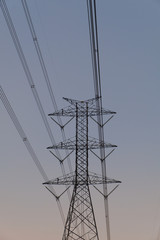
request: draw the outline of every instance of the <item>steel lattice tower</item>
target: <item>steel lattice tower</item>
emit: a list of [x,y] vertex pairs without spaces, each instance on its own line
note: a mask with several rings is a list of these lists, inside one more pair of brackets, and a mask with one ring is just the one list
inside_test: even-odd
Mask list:
[[75,239],[92,239],[99,240],[97,229],[92,203],[91,199],[89,186],[88,181],[89,176],[88,169],[88,102],[76,102],[76,159],[75,180],[73,193],[69,209],[67,220],[65,226],[63,237],[62,240]]
[[45,184],[72,185],[74,185],[72,196],[66,221],[63,235],[62,240],[77,240],[81,239],[86,240],[99,240],[96,222],[91,197],[89,185],[101,184],[108,183],[119,183],[119,181],[112,179],[105,178],[94,173],[89,173],[88,155],[88,151],[93,149],[111,147],[116,147],[116,145],[108,144],[100,141],[94,138],[89,138],[88,133],[88,119],[89,117],[93,118],[95,116],[105,114],[114,114],[114,112],[107,110],[102,109],[100,110],[96,108],[96,104],[97,99],[92,99],[84,101],[78,101],[70,99],[65,98],[71,105],[67,109],[63,109],[59,111],[48,115],[57,116],[69,116],[76,119],[76,138],[73,140],[70,139],[66,141],[47,148],[50,149],[64,149],[75,150],[75,172],[66,175],[44,183]]

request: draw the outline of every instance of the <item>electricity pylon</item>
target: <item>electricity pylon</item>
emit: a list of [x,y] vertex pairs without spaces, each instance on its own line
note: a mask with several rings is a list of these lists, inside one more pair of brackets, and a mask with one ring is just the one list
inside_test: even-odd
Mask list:
[[70,139],[53,146],[47,148],[50,149],[62,149],[75,150],[75,172],[66,175],[44,183],[45,184],[72,185],[74,185],[72,196],[66,221],[63,235],[62,240],[99,240],[98,232],[92,202],[89,185],[101,184],[108,183],[117,183],[121,182],[113,179],[105,178],[94,173],[89,173],[88,151],[94,149],[103,148],[116,147],[116,145],[109,144],[90,137],[88,135],[88,118],[90,117],[93,119],[94,116],[106,114],[112,114],[116,113],[108,110],[100,109],[96,109],[96,104],[97,99],[92,99],[84,101],[79,101],[65,98],[71,105],[67,108],[48,115],[57,116],[69,116],[72,118],[76,117],[76,136],[74,140]]

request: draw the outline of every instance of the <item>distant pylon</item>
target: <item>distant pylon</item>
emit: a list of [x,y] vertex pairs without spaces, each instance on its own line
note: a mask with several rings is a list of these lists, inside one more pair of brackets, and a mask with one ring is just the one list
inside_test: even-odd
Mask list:
[[62,240],[99,240],[98,232],[92,203],[89,185],[101,184],[106,183],[115,183],[120,182],[113,179],[105,179],[101,176],[94,173],[89,173],[88,151],[92,149],[111,147],[116,147],[116,145],[108,144],[100,141],[94,138],[89,138],[88,133],[88,118],[96,116],[102,114],[115,114],[111,111],[107,111],[103,109],[100,110],[96,108],[96,103],[97,99],[92,99],[84,101],[78,101],[64,98],[71,104],[67,109],[63,109],[50,115],[55,116],[68,116],[76,118],[76,138],[73,140],[70,139],[64,142],[60,142],[59,144],[49,147],[49,149],[64,149],[75,150],[75,163],[75,172],[66,175],[44,183],[45,184],[73,185],[74,187],[66,221],[63,235]]

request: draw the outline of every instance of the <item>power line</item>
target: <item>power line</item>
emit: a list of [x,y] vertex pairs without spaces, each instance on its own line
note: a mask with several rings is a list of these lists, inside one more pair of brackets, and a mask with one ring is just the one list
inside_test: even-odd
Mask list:
[[[32,38],[36,51],[39,61],[43,74],[45,80],[49,93],[53,106],[55,111],[58,111],[57,103],[56,102],[53,91],[50,80],[47,70],[42,53],[39,43],[38,39],[34,26],[31,16],[26,0],[21,0],[23,8],[26,18],[29,28]],[[66,139],[64,128],[61,127],[61,132],[62,134],[63,141],[67,140]],[[72,168],[71,163],[69,157],[67,157],[69,169],[71,173],[72,172]],[[62,126],[63,125],[60,116],[57,116],[58,122],[60,126]],[[68,155],[68,151],[66,149],[66,155]]]
[[[1,86],[0,87],[0,98],[11,119],[16,129],[20,136],[28,151],[32,159],[41,175],[45,181],[49,180],[47,175],[39,160],[37,156],[24,131],[10,103]],[[57,199],[57,203],[63,223],[65,223],[65,220],[63,210],[59,199]],[[56,197],[56,193],[54,188],[52,187],[54,186],[50,186],[51,193],[52,191]]]
[[[100,111],[102,108],[102,102],[101,81],[100,68],[99,51],[98,34],[96,6],[96,0],[85,0],[87,1],[88,21],[89,27],[90,43],[91,51],[92,65],[93,75],[94,87],[95,97],[100,98],[97,102],[97,107]],[[110,232],[109,215],[108,198],[104,198],[105,214],[106,223],[107,235],[107,239],[110,240]],[[103,116],[99,115],[98,117],[97,115],[98,128],[99,140],[103,142],[104,140]],[[106,149],[102,148],[100,150],[102,174],[102,176],[106,178],[107,177],[106,166],[105,154],[105,150]],[[103,190],[104,196],[108,196],[108,191],[107,184],[103,184]]]
[[[44,60],[42,54],[38,40],[33,23],[26,0],[21,0],[24,12],[26,17],[30,32],[32,36],[33,41],[36,51],[41,67],[43,72],[44,78],[46,82],[48,89],[52,102],[53,105],[55,110],[57,111],[58,109],[57,105],[53,92],[50,81],[49,77]],[[58,120],[61,125],[62,125],[62,122],[60,117],[58,117]]]
[[[30,86],[35,100],[40,113],[42,118],[48,134],[52,144],[55,144],[55,140],[52,133],[51,129],[48,122],[42,105],[37,91],[35,85],[30,71],[25,57],[19,40],[14,26],[10,15],[9,11],[5,2],[5,0],[1,0],[0,2],[0,6],[1,8],[5,19],[10,33],[16,49],[21,62],[25,73],[27,78],[27,80]],[[64,165],[62,162],[61,166],[62,174],[64,175],[66,174],[65,171]],[[56,148],[56,153],[59,158],[60,160],[61,158],[61,157],[59,152]],[[69,190],[67,191],[69,199],[71,198]]]
[[4,0],[1,0],[0,5],[1,3],[1,8],[5,19],[10,33],[16,49],[21,62],[25,73],[29,84],[31,88],[33,94],[39,110],[44,123],[47,131],[50,138],[51,142],[55,142],[54,138],[53,136],[49,125],[40,100],[39,96],[32,78],[31,72],[30,71],[26,60],[24,54],[19,40],[14,26],[11,18],[6,4]]

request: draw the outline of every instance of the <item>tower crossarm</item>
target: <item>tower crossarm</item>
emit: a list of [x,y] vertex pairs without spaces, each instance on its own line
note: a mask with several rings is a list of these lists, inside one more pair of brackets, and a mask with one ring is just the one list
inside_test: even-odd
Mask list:
[[[74,117],[76,116],[75,107],[73,106],[69,106],[53,113],[52,113],[47,116],[59,116]],[[88,110],[88,116],[90,117],[94,116],[103,115],[115,114],[117,113],[111,110],[99,109],[94,106],[89,109]],[[81,116],[87,113],[82,111],[79,114],[79,116]]]
[[96,99],[95,98],[84,101],[78,101],[71,99],[65,98],[63,99],[67,100],[70,104],[72,104],[67,107],[50,114],[48,115],[51,116],[60,116],[75,117],[76,115],[76,107],[81,104],[86,103],[88,104],[88,110],[86,114],[86,109],[84,109],[78,112],[78,116],[83,116],[87,114],[87,116],[94,116],[103,115],[116,114],[116,112],[111,110],[106,110],[102,108],[101,109],[97,108],[96,101],[98,100]]
[[[122,182],[114,179],[109,178],[105,178],[98,174],[89,172],[88,182],[81,181],[79,180],[77,184],[80,185],[92,185],[101,184],[108,183],[106,184],[116,183],[120,183]],[[72,173],[68,174],[64,175],[66,176],[56,178],[43,183],[45,185],[75,185],[75,177],[76,179],[75,173]]]
[[[86,143],[80,142],[78,144],[78,148],[81,149],[82,149],[87,146],[85,145],[87,144],[87,145],[88,150],[92,149],[107,148],[111,148],[116,147],[118,146],[113,144],[100,141],[98,139],[89,137],[88,141],[87,143],[85,142]],[[75,138],[71,138],[63,142],[61,142],[56,145],[51,146],[46,149],[63,149],[76,150],[76,140]]]

